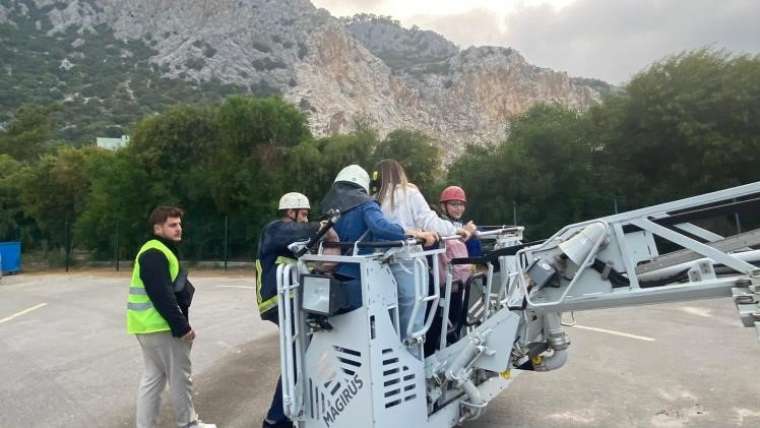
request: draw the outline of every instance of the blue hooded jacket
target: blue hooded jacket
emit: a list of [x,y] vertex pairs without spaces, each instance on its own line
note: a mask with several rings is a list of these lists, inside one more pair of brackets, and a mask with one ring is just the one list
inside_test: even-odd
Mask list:
[[[383,213],[378,202],[367,195],[366,190],[354,183],[336,182],[320,204],[324,213],[332,209],[337,209],[342,213],[333,228],[343,242],[354,242],[362,238],[362,241],[405,240],[405,231],[400,225],[390,222]],[[348,279],[356,279],[360,278],[359,265],[355,263],[340,263],[336,269],[336,273]],[[350,254],[352,248],[345,248],[343,254]],[[363,249],[360,253],[364,254],[368,253],[370,249]]]
[[[373,200],[368,200],[342,214],[334,228],[342,242],[354,242],[368,232],[361,241],[401,240],[405,239],[405,231],[400,225],[393,223],[386,219],[378,203]],[[340,263],[336,269],[337,273],[348,278],[359,279],[359,265],[354,263]],[[370,250],[364,249],[359,252],[366,255]],[[345,249],[344,253],[349,254],[353,249]]]

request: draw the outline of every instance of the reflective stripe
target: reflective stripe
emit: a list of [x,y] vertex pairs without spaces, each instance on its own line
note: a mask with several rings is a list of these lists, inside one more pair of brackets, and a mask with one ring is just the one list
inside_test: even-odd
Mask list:
[[262,275],[263,271],[260,260],[258,258],[255,263],[256,275],[256,287],[257,303],[260,305],[262,301],[261,291],[262,283]]
[[135,287],[129,287],[129,294],[134,295],[147,295],[147,292],[145,288]]
[[179,261],[174,253],[167,246],[157,239],[152,239],[142,246],[135,257],[127,303],[127,332],[131,334],[142,334],[165,331],[170,331],[170,326],[150,301],[142,280],[140,276],[140,258],[143,253],[150,250],[156,250],[163,254],[168,263],[169,275],[175,289],[180,288],[185,285],[187,279],[177,282],[180,268]]
[[153,308],[153,304],[149,302],[147,303],[134,303],[130,302],[126,305],[128,310],[141,311],[147,310]]
[[298,262],[297,261],[296,259],[283,256],[278,256],[276,260],[275,261],[275,265],[281,265],[279,264],[286,265],[294,265]]
[[[257,299],[259,312],[262,314],[278,306],[278,296],[275,290],[275,295],[264,301],[261,295],[262,279],[262,275],[263,271],[260,260],[256,259],[257,283]],[[275,261],[275,266],[280,265],[294,265],[298,262],[296,259],[282,256],[278,256]]]
[[[258,308],[261,315],[262,314],[277,306],[278,298],[277,294],[264,301],[261,295],[261,289],[263,280],[262,275],[263,271],[260,260],[256,260],[257,281],[256,288]],[[279,258],[275,261],[275,265],[279,264],[280,259],[284,257],[277,257]]]
[[260,314],[262,314],[272,309],[272,308],[276,308],[278,304],[278,296],[276,295],[271,298],[259,304],[258,307]]

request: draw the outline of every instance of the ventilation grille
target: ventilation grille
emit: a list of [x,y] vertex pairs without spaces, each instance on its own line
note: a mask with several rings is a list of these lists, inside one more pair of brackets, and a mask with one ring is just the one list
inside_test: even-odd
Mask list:
[[415,374],[410,372],[409,367],[400,364],[398,357],[394,355],[393,349],[382,349],[383,381],[383,388],[385,404],[385,408],[390,408],[411,400],[415,399],[417,395],[415,389],[416,385],[415,378]]
[[350,376],[354,376],[359,368],[362,366],[361,353],[352,349],[339,347],[335,346],[335,348],[338,360],[338,368],[344,373]]
[[329,411],[330,403],[328,402],[324,393],[319,387],[318,383],[311,378],[309,380],[310,414],[312,418],[318,419],[324,414]]
[[[311,417],[316,419],[321,418],[324,414],[329,413],[332,402],[346,381],[346,376],[337,375],[334,379],[324,383],[320,387],[319,382],[310,377],[309,382],[309,389],[310,411]],[[335,346],[337,361],[337,367],[342,373],[350,377],[354,376],[362,365],[361,357],[361,353],[352,349]]]

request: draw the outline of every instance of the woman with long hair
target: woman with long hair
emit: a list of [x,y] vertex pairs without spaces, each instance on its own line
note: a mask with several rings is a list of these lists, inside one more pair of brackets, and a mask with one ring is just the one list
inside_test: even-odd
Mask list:
[[[396,223],[409,230],[422,230],[435,232],[443,237],[458,234],[467,239],[475,228],[475,224],[469,224],[462,227],[457,227],[452,223],[440,218],[430,207],[417,187],[408,181],[405,171],[398,161],[386,158],[378,163],[373,173],[373,182],[375,189],[375,197],[380,204],[383,212],[389,220]],[[399,315],[401,334],[402,339],[406,338],[409,331],[417,331],[422,328],[425,317],[425,311],[418,311],[413,321],[412,314],[415,301],[414,282],[414,258],[409,254],[399,254],[391,264],[391,269],[398,283]],[[422,250],[418,247],[407,249],[408,253]],[[423,283],[422,288],[427,289],[428,285]],[[427,274],[423,280],[427,281]],[[408,330],[410,323],[412,328]]]
[[406,228],[427,230],[435,232],[442,236],[450,236],[458,234],[468,238],[475,229],[475,225],[471,222],[465,225],[456,225],[452,222],[440,218],[436,212],[432,210],[417,186],[409,182],[404,169],[398,161],[391,159],[385,159],[378,163],[373,174],[373,182],[375,189],[375,198],[381,205],[382,209],[386,216]]

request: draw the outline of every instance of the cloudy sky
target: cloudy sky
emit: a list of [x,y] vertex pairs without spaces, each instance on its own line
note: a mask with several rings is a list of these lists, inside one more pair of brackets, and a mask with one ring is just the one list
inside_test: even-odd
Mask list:
[[565,71],[574,76],[593,77],[617,84],[623,83],[653,62],[671,54],[700,47],[724,48],[737,53],[760,53],[760,0],[456,0],[311,0],[316,6],[328,9],[333,15],[344,16],[362,12],[393,16],[405,26],[417,25],[421,28],[437,31],[463,48],[472,45],[495,45],[514,47],[533,64]]

